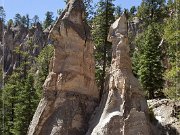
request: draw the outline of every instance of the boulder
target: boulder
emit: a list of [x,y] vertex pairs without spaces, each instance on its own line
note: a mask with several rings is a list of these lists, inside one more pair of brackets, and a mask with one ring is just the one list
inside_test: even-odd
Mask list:
[[179,135],[180,133],[180,102],[179,100],[161,99],[154,99],[152,100],[148,100],[148,105],[151,111],[151,117],[155,117],[151,120],[153,120],[153,123],[156,128],[157,131],[155,132],[159,135]]

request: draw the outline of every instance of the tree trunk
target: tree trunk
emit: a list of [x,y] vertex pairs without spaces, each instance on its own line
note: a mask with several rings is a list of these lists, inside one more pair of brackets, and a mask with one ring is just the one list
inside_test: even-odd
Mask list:
[[149,90],[149,99],[154,99],[155,95],[154,97],[154,90]]

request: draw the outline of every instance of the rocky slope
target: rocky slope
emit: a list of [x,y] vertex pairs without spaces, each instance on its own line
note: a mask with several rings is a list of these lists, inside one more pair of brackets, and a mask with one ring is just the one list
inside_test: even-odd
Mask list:
[[150,113],[152,118],[153,123],[156,127],[158,130],[156,131],[157,135],[179,135],[180,133],[180,101],[175,101],[168,99],[155,99],[151,100],[148,100],[148,105],[151,111]]

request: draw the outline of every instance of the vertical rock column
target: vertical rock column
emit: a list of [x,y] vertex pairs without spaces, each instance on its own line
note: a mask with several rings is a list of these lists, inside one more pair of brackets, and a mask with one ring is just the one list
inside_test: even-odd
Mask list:
[[97,109],[96,114],[92,119],[90,123],[91,126],[88,131],[86,135],[150,135],[151,133],[150,126],[148,118],[148,110],[146,101],[140,89],[138,81],[133,75],[132,70],[131,62],[129,54],[129,49],[127,33],[127,21],[124,13],[119,19],[114,22],[111,26],[108,38],[109,41],[112,42],[112,59],[108,84],[106,84],[107,88],[103,97],[100,104],[99,109]]
[[40,102],[29,128],[28,135],[83,135],[87,132],[88,128],[88,122],[97,104],[98,98],[98,93],[95,82],[95,74],[93,54],[93,45],[88,25],[85,23],[84,8],[82,0],[69,0],[67,7],[62,14],[54,26],[50,33],[50,37],[54,42],[53,44],[55,49],[54,52],[54,56],[50,66],[51,67],[50,72],[44,84],[44,97]]

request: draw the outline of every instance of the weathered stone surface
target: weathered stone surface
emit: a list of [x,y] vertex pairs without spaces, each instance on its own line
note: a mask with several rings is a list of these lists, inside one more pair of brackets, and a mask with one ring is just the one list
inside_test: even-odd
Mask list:
[[84,21],[84,6],[82,0],[70,0],[66,8],[56,23],[50,33],[49,37],[52,39],[55,50],[53,59],[50,65],[51,69],[49,74],[44,84],[44,97],[39,104],[28,131],[28,135],[84,135],[88,129],[88,122],[94,110],[97,105],[98,99],[98,91],[96,87],[95,80],[95,74],[93,54],[93,45],[88,25]]
[[150,134],[150,129],[148,121],[145,115],[145,113],[140,111],[141,112],[134,110],[136,109],[132,109],[129,114],[127,118],[125,119],[124,130],[124,135],[132,135],[136,134],[139,135],[137,134],[143,135]]
[[90,124],[91,126],[88,131],[86,135],[151,135],[151,130],[150,125],[148,117],[148,110],[146,101],[140,89],[139,84],[137,80],[132,73],[131,62],[129,54],[129,50],[127,34],[127,21],[125,15],[122,15],[119,19],[115,21],[115,23],[111,26],[108,38],[111,43],[113,44],[112,49],[112,60],[109,78],[109,82],[107,82],[106,87],[105,93],[101,102],[100,107],[96,109],[96,114],[92,118]]
[[161,135],[179,135],[180,133],[180,123],[179,116],[178,116],[180,113],[180,101],[175,101],[168,99],[155,99],[151,100],[147,100],[149,107],[152,111],[151,113],[153,113],[156,120],[156,121],[153,122],[156,127],[156,133],[160,134]]
[[129,43],[130,50],[135,50],[136,48],[137,47],[135,42],[134,42],[136,37],[137,37],[138,34],[142,33],[143,30],[142,29],[140,26],[141,26],[142,22],[138,17],[135,17],[131,19],[128,21],[128,33],[129,41],[132,41],[130,42]]
[[[4,47],[1,43],[0,50],[0,65],[2,65],[3,63],[3,58],[4,58],[4,71],[6,75],[10,75],[15,68],[19,66],[20,62],[24,61],[23,60],[23,56],[19,54],[15,51],[18,47],[20,51],[24,51],[29,52],[30,55],[36,57],[47,43],[47,38],[46,34],[44,34],[40,23],[38,23],[30,29],[26,28],[24,25],[10,26],[6,27],[8,28],[4,28],[3,36],[4,38]],[[3,56],[2,53],[4,48],[4,57],[1,57]],[[2,40],[3,39],[0,39],[0,43]],[[0,31],[1,33],[1,28]]]

